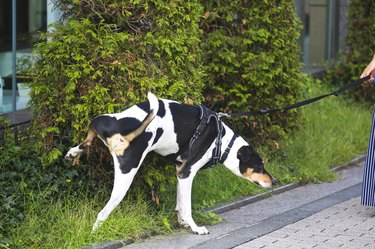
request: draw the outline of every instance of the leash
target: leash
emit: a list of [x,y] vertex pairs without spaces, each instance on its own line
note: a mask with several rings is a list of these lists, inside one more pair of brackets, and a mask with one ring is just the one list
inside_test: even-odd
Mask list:
[[[224,113],[222,112],[218,113],[219,117],[229,117],[250,116],[261,115],[270,114],[281,111],[288,111],[288,110],[297,108],[305,105],[310,104],[332,95],[337,96],[344,92],[345,91],[358,86],[362,84],[364,82],[370,80],[371,76],[370,75],[363,78],[353,81],[350,83],[342,87],[335,91],[319,96],[299,102],[283,107],[279,107],[271,109],[263,109],[255,110],[247,112],[229,113]],[[375,83],[375,77],[372,81],[372,83]]]
[[[370,75],[354,81],[342,87],[335,91],[319,96],[289,105],[284,107],[280,107],[271,109],[263,109],[246,112],[230,113],[217,113],[210,110],[203,105],[198,105],[200,112],[200,122],[192,138],[190,139],[188,151],[188,158],[191,159],[191,151],[194,144],[205,128],[211,119],[215,122],[217,130],[217,136],[215,140],[215,147],[212,152],[212,158],[201,168],[210,168],[214,167],[218,162],[222,163],[226,160],[233,145],[238,135],[236,134],[233,135],[229,143],[222,156],[221,155],[221,145],[223,125],[222,124],[221,117],[229,117],[248,116],[263,115],[280,111],[285,111],[297,108],[305,105],[310,104],[332,95],[337,96],[345,91],[358,86],[364,82],[370,80],[371,76]],[[375,77],[372,81],[372,83],[375,83]]]

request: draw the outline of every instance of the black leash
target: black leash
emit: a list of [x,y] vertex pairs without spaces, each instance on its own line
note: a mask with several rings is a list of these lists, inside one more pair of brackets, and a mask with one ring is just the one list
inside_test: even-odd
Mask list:
[[[188,158],[191,159],[191,151],[193,146],[195,142],[202,133],[205,128],[212,118],[217,126],[217,136],[215,140],[215,147],[212,153],[212,158],[201,168],[211,168],[215,166],[218,162],[222,163],[226,160],[233,145],[238,135],[236,134],[233,135],[229,143],[222,156],[221,155],[221,145],[223,125],[222,124],[221,117],[251,116],[268,114],[280,111],[285,111],[303,106],[317,101],[332,95],[337,96],[347,90],[356,87],[360,85],[364,82],[370,80],[371,76],[366,76],[366,77],[356,80],[342,87],[337,90],[330,93],[319,96],[309,99],[293,104],[283,107],[276,108],[270,109],[263,109],[246,112],[230,113],[217,113],[210,110],[203,105],[197,105],[200,110],[200,122],[196,129],[194,134],[189,143],[188,154]],[[375,83],[375,78],[372,82]]]
[[[370,80],[371,76],[370,75],[363,78],[354,81],[342,87],[337,90],[330,93],[319,96],[309,99],[293,104],[284,107],[280,107],[271,109],[263,109],[246,112],[230,113],[219,113],[217,114],[221,117],[230,117],[247,116],[251,116],[269,114],[274,113],[280,111],[286,111],[288,110],[297,108],[305,105],[310,104],[327,97],[332,95],[337,96],[347,90],[356,87],[360,85],[364,82]],[[373,81],[375,82],[375,78]]]

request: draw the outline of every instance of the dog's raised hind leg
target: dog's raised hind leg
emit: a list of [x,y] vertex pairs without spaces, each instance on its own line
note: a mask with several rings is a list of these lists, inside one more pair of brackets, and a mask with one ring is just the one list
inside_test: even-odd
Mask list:
[[65,157],[65,159],[71,159],[75,158],[74,162],[73,160],[73,165],[79,164],[78,163],[79,156],[83,151],[84,149],[89,150],[90,147],[94,138],[96,137],[96,134],[94,130],[90,129],[89,130],[86,139],[82,143],[77,146],[70,149],[67,153]]

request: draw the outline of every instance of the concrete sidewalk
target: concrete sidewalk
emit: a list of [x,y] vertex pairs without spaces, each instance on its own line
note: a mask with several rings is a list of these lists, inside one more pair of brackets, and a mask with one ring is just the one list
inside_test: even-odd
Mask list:
[[270,233],[239,246],[235,249],[260,248],[264,249],[275,248],[285,248],[292,249],[315,248],[315,249],[322,248],[338,248],[357,249],[366,248],[370,249],[375,247],[375,208],[366,207],[360,206],[360,196],[333,206],[315,214]]
[[142,242],[135,243],[122,247],[123,249],[164,248],[242,248],[352,248],[375,248],[375,208],[362,207],[359,203],[359,197],[361,189],[363,166],[363,160],[353,163],[352,167],[338,171],[336,181],[331,183],[312,184],[296,188],[221,214],[223,222],[207,227],[211,234],[203,236],[193,234],[187,229],[177,233],[173,236],[157,236],[149,238]]

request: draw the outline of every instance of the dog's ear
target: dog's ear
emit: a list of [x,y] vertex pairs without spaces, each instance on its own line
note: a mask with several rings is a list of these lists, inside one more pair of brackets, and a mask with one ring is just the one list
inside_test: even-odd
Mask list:
[[249,146],[244,146],[240,148],[237,153],[237,157],[240,161],[240,164],[243,164],[247,166],[245,167],[250,167],[254,168],[258,167],[262,167],[264,163],[263,162],[260,156],[255,150],[253,147]]
[[240,161],[241,162],[246,162],[250,160],[251,150],[250,146],[244,146],[240,148],[237,153],[237,157]]

